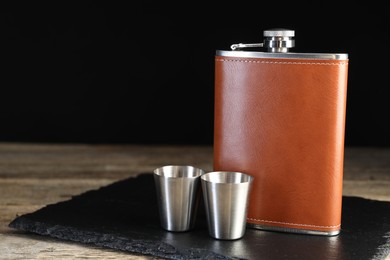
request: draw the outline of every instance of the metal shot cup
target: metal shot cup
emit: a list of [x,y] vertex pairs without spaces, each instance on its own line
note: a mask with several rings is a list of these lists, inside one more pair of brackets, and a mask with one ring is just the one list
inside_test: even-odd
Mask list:
[[191,166],[173,165],[168,165],[154,169],[154,178],[159,211],[160,221],[162,228],[168,231],[178,231],[176,232],[188,231],[194,227],[198,206],[201,194],[200,177],[206,172],[202,169]]
[[209,235],[214,238],[225,240],[233,240],[242,238],[245,235],[247,211],[250,191],[254,177],[244,173],[239,172],[213,171],[214,172],[209,172],[201,176],[201,182],[206,213],[207,218]]

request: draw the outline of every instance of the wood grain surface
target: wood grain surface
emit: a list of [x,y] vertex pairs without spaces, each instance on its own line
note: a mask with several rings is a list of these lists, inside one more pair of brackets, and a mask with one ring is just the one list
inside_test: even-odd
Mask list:
[[[202,168],[207,171],[212,170],[212,155],[213,151],[211,146],[129,145],[48,144],[8,143],[0,143],[0,259],[78,259],[158,259],[148,256],[133,254],[57,240],[51,238],[26,233],[9,228],[8,224],[17,216],[37,210],[46,205],[69,199],[75,195],[110,184],[116,181],[146,172],[152,172],[155,168],[165,165],[192,165]],[[345,153],[343,195],[358,196],[370,199],[390,201],[390,148],[360,147],[346,147]]]

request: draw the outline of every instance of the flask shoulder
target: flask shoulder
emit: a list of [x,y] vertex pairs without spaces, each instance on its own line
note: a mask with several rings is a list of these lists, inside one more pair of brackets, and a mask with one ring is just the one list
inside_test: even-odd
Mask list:
[[235,51],[217,50],[216,53],[217,56],[235,57],[248,58],[268,58],[291,59],[303,59],[336,60],[348,60],[348,53],[296,53],[292,52],[282,53],[258,52],[252,51]]

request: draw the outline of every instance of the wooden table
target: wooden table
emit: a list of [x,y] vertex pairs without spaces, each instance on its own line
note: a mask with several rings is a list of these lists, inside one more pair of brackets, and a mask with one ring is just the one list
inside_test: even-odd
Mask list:
[[[159,166],[173,164],[182,164],[198,166],[206,170],[212,170],[212,146],[206,146],[109,145],[59,144],[34,144],[0,143],[0,259],[50,259],[55,258],[68,259],[83,258],[106,259],[152,259],[147,256],[126,253],[90,246],[56,240],[52,238],[29,234],[9,228],[8,225],[16,216],[37,210],[48,204],[70,199],[73,195],[77,195],[86,191],[104,186],[116,181],[145,172],[151,172]],[[390,201],[390,148],[378,148],[346,147],[345,152],[345,164],[343,194],[379,200]]]

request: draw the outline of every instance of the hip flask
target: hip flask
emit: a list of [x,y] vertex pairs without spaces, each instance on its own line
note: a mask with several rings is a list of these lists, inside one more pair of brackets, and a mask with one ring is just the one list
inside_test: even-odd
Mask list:
[[[235,171],[246,172],[254,177],[248,208],[247,226],[251,228],[275,231],[331,236],[340,234],[341,224],[343,168],[348,66],[348,53],[301,53],[289,52],[290,48],[295,47],[295,30],[283,29],[263,30],[263,42],[251,44],[232,44],[230,50],[217,50],[215,57],[214,138],[213,171]],[[267,51],[257,51],[256,48],[265,48]]]

